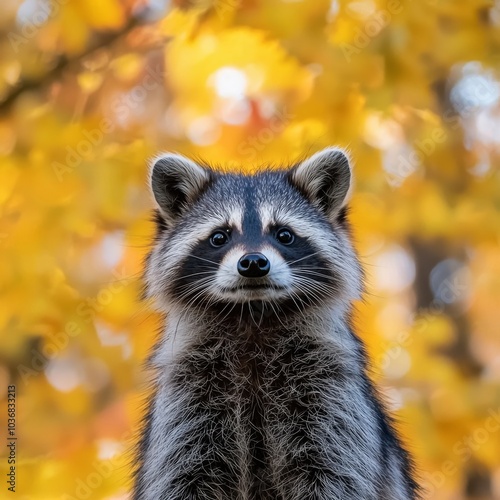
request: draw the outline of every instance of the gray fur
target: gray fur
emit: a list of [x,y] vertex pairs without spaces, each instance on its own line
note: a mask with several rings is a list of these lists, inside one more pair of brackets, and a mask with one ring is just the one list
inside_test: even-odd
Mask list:
[[[360,268],[350,242],[348,229],[339,214],[348,192],[351,176],[337,150],[329,149],[287,172],[251,177],[226,176],[206,171],[207,184],[201,183],[190,192],[190,205],[183,215],[169,214],[169,204],[161,206],[166,228],[160,223],[157,241],[146,265],[147,290],[168,318],[153,357],[155,396],[150,405],[139,449],[133,500],[406,500],[419,498],[409,458],[401,446],[385,410],[368,377],[363,346],[350,327],[350,310],[362,287]],[[285,224],[313,246],[332,278],[332,286],[319,283],[313,289],[304,276],[265,239],[236,243],[200,287],[193,300],[185,302],[174,290],[175,281],[181,278],[185,259],[217,228],[230,225],[243,233],[251,226],[245,216],[251,208],[257,215],[263,236],[274,223]],[[227,282],[242,283],[233,268],[235,256],[251,250],[273,253],[272,269],[267,281],[285,286],[286,292],[224,292]],[[336,186],[318,188],[325,178],[325,158],[331,160],[333,152],[337,168]],[[302,303],[298,292],[307,289],[311,300]],[[217,297],[224,297],[228,305],[215,307]],[[243,317],[233,314],[239,307],[249,315]],[[285,308],[286,299],[293,301],[294,306]],[[181,160],[179,170],[185,169],[187,163]],[[305,267],[302,272],[318,272]]]

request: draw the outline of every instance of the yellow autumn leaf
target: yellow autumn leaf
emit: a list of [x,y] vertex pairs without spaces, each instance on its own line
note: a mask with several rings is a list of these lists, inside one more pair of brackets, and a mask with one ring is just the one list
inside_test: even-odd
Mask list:
[[75,7],[78,11],[89,24],[91,26],[98,29],[116,29],[123,25],[125,18],[123,6],[118,0],[77,0],[75,3]]

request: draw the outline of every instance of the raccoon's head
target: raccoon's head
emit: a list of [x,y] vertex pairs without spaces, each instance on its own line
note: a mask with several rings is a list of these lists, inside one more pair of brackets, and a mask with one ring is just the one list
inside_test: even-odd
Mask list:
[[204,311],[223,308],[240,313],[244,304],[269,305],[270,310],[302,310],[311,305],[329,303],[346,306],[359,295],[361,285],[360,268],[350,241],[346,218],[346,202],[351,183],[351,169],[346,154],[339,149],[329,148],[286,170],[266,170],[253,175],[221,173],[176,154],[167,154],[156,159],[151,170],[151,188],[158,206],[157,218],[158,228],[156,243],[147,261],[146,278],[148,295],[156,297],[165,308],[174,303]]

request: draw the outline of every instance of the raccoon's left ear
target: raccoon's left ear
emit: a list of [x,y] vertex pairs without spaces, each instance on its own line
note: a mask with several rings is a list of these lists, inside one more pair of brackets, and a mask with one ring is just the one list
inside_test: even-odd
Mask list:
[[337,148],[327,148],[315,154],[290,170],[289,175],[290,182],[298,188],[312,203],[325,212],[331,221],[335,220],[340,210],[347,202],[352,179],[350,162],[346,152]]

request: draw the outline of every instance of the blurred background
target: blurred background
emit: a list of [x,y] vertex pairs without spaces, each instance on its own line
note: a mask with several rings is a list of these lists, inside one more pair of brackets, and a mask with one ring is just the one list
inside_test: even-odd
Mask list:
[[416,462],[428,499],[500,499],[500,50],[500,2],[481,0],[352,0],[2,0],[0,20],[0,305],[0,378],[1,496],[8,498],[7,395],[9,385],[16,385],[17,499],[93,499],[124,500],[130,497],[130,448],[142,411],[145,387],[142,364],[155,338],[160,320],[148,304],[139,302],[141,263],[152,237],[151,200],[147,185],[147,160],[161,149],[196,155],[212,162],[250,170],[260,165],[286,163],[331,144],[350,148],[355,165],[356,180],[351,216],[356,244],[367,273],[367,294],[357,309],[357,324],[373,361],[373,378],[382,386]]

